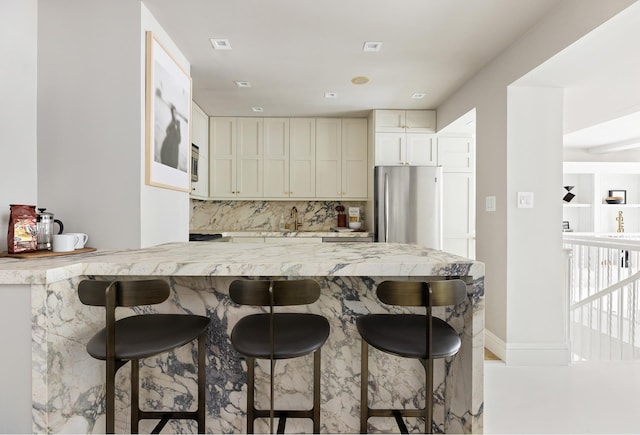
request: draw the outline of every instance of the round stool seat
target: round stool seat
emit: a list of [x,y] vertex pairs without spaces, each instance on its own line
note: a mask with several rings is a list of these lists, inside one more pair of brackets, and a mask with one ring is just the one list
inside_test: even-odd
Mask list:
[[[188,343],[205,331],[210,323],[210,319],[206,317],[195,315],[167,314],[149,314],[129,317],[118,320],[115,324],[115,360],[133,360],[145,358],[171,350]],[[106,329],[103,329],[94,335],[87,345],[87,352],[96,359],[106,360]]]
[[[307,313],[274,313],[274,359],[287,359],[307,355],[322,347],[330,334],[330,327],[326,318],[319,315]],[[234,348],[241,354],[254,358],[269,359],[271,354],[269,335],[269,313],[248,315],[239,320],[232,330],[231,339]]]
[[[357,329],[364,340],[372,346],[382,351],[402,357],[428,359],[426,346],[427,322],[425,315],[411,314],[369,314],[357,318]],[[442,358],[456,354],[461,347],[461,339],[453,328],[440,318],[432,317],[433,329],[432,358]]]

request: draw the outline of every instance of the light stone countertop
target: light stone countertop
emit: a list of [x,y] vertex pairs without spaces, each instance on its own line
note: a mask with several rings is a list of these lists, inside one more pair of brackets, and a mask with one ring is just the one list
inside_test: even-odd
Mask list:
[[406,244],[368,243],[345,243],[301,244],[297,245],[198,242],[164,244],[144,249],[130,250],[97,251],[89,253],[34,259],[0,258],[0,284],[46,284],[83,275],[164,276],[420,276],[443,275],[469,275],[476,277],[484,277],[484,264],[441,251]]

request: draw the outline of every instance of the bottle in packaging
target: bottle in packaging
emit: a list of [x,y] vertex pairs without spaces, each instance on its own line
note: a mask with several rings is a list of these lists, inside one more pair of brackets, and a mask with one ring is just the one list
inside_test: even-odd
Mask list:
[[10,207],[10,215],[7,239],[9,253],[20,253],[36,251],[38,246],[37,233],[37,220],[36,205],[11,204]]

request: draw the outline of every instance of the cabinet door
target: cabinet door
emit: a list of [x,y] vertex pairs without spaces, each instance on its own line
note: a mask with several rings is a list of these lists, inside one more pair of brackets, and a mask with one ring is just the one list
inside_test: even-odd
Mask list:
[[423,133],[406,133],[406,160],[409,165],[423,165],[436,166],[438,162],[437,159],[437,150],[435,138],[435,135]]
[[289,172],[290,181],[289,196],[297,198],[313,198],[316,194],[316,125],[315,118],[291,118],[290,123]]
[[438,137],[438,165],[443,166],[444,171],[455,172],[473,172],[475,169],[475,148],[473,138],[467,137]]
[[192,183],[192,188],[191,195],[196,198],[207,198],[209,191],[208,169],[209,165],[209,118],[194,102],[192,105],[192,143],[199,147],[198,172],[198,180]]
[[405,132],[405,110],[375,110],[375,132]]
[[471,259],[475,258],[475,197],[474,174],[467,172],[450,173],[446,171],[443,175],[444,180],[443,187],[443,250],[458,255]]
[[411,132],[416,132],[435,133],[436,129],[436,112],[428,110],[407,110],[405,113],[405,127],[408,133]]
[[343,119],[342,124],[342,151],[341,156],[342,160],[341,169],[342,188],[341,193],[341,198],[361,198],[366,199],[367,195],[367,172],[368,164],[367,141],[367,119]]
[[290,122],[288,118],[264,118],[264,176],[263,180],[264,190],[264,197],[277,198],[288,198],[290,193],[290,175],[289,171],[290,165]]
[[319,118],[316,121],[316,198],[339,198],[342,190],[341,183],[342,164],[341,153],[341,119]]
[[236,196],[244,198],[258,198],[263,196],[263,118],[238,118],[237,123],[237,183]]
[[237,139],[236,124],[236,118],[224,117],[212,117],[210,120],[210,162],[209,167],[210,171],[210,175],[209,179],[210,183],[210,196],[216,198],[233,198],[236,194],[236,143]]
[[375,165],[401,165],[406,164],[406,133],[376,133],[375,138],[374,155]]

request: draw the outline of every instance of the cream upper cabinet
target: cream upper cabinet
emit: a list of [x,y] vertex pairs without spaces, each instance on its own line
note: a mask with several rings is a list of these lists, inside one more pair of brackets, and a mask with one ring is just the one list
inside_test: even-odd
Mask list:
[[436,129],[436,112],[429,110],[375,110],[374,116],[376,132],[412,132],[435,133]]
[[437,147],[435,135],[424,133],[375,133],[375,143],[374,147],[375,165],[383,166],[386,165],[426,165],[433,166],[437,165]]
[[367,119],[342,119],[342,126],[342,198],[357,199],[367,199],[367,171],[368,167],[367,136]]
[[318,118],[316,122],[316,198],[367,199],[367,119],[340,119]]
[[315,118],[265,118],[264,131],[264,198],[313,198],[315,194]]
[[237,184],[236,195],[240,198],[259,198],[263,196],[263,126],[264,122],[262,118],[238,118],[237,165]]
[[255,118],[211,117],[210,134],[210,196],[214,198],[259,198],[263,196],[263,118]]
[[289,197],[302,198],[314,198],[316,191],[316,122],[315,118],[290,118],[290,125],[289,170]]
[[200,107],[193,103],[192,108],[192,143],[198,147],[199,156],[197,170],[197,181],[192,181],[192,186],[191,197],[205,199],[209,196],[209,143],[209,118],[206,114]]
[[263,174],[264,196],[275,198],[288,198],[290,194],[290,121],[288,118],[264,118],[264,170]]
[[210,196],[214,198],[235,198],[236,194],[236,165],[237,119],[230,117],[212,117],[210,120],[210,163],[209,167],[210,173]]
[[435,111],[403,110],[374,110],[375,131],[374,142],[374,164],[379,166],[386,165],[437,165],[437,145],[434,134],[435,130]]

